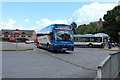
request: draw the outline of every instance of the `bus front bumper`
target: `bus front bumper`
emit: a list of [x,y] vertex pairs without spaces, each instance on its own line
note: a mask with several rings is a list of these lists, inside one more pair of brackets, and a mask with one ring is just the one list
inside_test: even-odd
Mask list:
[[52,46],[53,50],[64,51],[74,51],[74,45],[57,45],[55,44]]

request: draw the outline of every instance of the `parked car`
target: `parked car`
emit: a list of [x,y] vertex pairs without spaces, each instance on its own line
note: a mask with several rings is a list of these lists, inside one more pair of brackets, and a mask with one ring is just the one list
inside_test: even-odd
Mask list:
[[15,39],[17,38],[9,38],[9,42],[17,42],[20,41]]
[[26,44],[34,43],[34,41],[32,40],[28,40],[30,41],[25,41]]

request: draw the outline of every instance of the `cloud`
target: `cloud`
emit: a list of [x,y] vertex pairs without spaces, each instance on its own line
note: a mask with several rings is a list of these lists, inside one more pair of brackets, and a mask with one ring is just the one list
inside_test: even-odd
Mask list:
[[[17,28],[20,29],[34,30],[38,31],[43,28],[49,25],[54,24],[72,24],[70,23],[74,21],[78,24],[77,25],[83,24],[87,24],[91,22],[97,21],[100,19],[98,18],[103,18],[104,14],[106,14],[107,11],[112,9],[117,5],[119,4],[111,3],[102,3],[94,2],[96,3],[92,3],[88,5],[85,5],[80,8],[74,12],[73,13],[69,19],[59,20],[51,20],[47,18],[44,18],[40,20],[38,20],[34,23],[33,23],[34,25],[30,27],[29,25],[29,28],[25,27],[25,25],[21,26],[23,25],[16,25],[15,27],[18,26]],[[16,23],[16,21],[10,18],[7,23],[1,22],[0,21],[0,26],[3,26],[1,27],[0,28],[1,29],[14,29],[14,26]],[[29,21],[29,19],[24,19],[24,22],[28,23]]]
[[39,24],[40,22],[41,21],[36,21],[36,24]]
[[0,29],[13,29],[14,27],[14,23],[15,25],[16,21],[12,19],[9,19],[7,23],[0,22],[0,27],[1,25]]
[[24,22],[28,23],[29,21],[29,19],[25,19]]
[[88,5],[85,5],[80,8],[74,12],[71,18],[64,20],[53,20],[53,21],[46,18],[43,19],[39,21],[36,21],[37,24],[36,29],[38,30],[39,28],[39,30],[51,24],[71,24],[71,22],[75,21],[78,25],[83,24],[87,24],[91,22],[97,21],[100,19],[98,18],[103,18],[104,14],[106,14],[108,10],[110,10],[114,8],[117,4],[113,3],[106,3],[102,4],[97,2],[93,3],[92,3]]
[[11,19],[8,20],[8,25],[13,25],[17,22],[15,20]]
[[84,6],[77,10],[73,13],[72,20],[79,24],[87,24],[94,21],[98,21],[100,19],[98,18],[103,18],[104,14],[106,14],[107,11],[113,9],[117,4],[106,3],[102,4],[97,2],[93,3],[92,3],[88,5],[84,5]]
[[68,21],[66,20],[50,20],[46,18],[42,19],[40,21],[36,21],[36,28],[34,25],[34,27],[36,30],[37,31],[49,25],[54,24],[68,24]]

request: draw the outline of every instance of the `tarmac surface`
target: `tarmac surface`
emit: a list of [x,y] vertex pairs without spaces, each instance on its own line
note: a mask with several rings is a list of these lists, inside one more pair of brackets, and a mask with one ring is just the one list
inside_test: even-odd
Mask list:
[[0,42],[0,46],[1,44],[0,49],[3,51],[15,51],[15,50],[19,51],[23,50],[21,51],[28,50],[33,50],[35,47],[34,43],[28,44],[24,43],[20,43],[10,42]]
[[[20,51],[24,50],[22,51],[27,50],[32,50],[36,48],[37,47],[33,44],[35,43],[25,44],[27,43],[22,43],[8,42],[1,42],[0,40],[0,50],[3,51],[17,51],[15,50]],[[120,46],[119,48],[117,47],[113,47],[110,49],[109,50],[106,46],[104,49],[104,50],[115,51],[120,51]]]
[[[46,50],[37,48],[32,44],[18,43],[18,50],[13,51],[11,50],[16,49],[16,47],[12,47],[16,45],[16,43],[3,42],[2,49],[4,49],[2,52],[2,74],[3,78],[94,78],[96,77],[97,69],[97,65],[98,65],[110,54],[115,52],[117,51],[111,51],[98,48],[75,48],[75,51],[71,52],[67,52],[63,53],[57,52],[53,53]],[[9,49],[10,51],[6,50]],[[31,49],[33,50],[30,50]]]

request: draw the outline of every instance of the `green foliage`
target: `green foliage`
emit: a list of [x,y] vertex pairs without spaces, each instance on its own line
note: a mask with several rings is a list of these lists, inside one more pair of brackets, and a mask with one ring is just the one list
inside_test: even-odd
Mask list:
[[120,15],[115,18],[116,20],[116,22],[120,22]]
[[77,29],[78,33],[79,34],[85,34],[87,29],[88,29],[88,26],[84,24],[84,25],[77,26],[79,27]]
[[118,42],[119,38],[118,40],[119,37],[118,32],[120,32],[120,6],[116,6],[115,8],[109,11],[107,11],[107,15],[106,13],[103,18],[104,18],[104,20],[103,25],[98,24],[98,22],[91,22],[91,23],[87,25],[83,24],[85,25],[79,25],[77,29],[78,30],[78,34],[89,34],[102,33],[100,32],[107,33],[108,34],[113,42]]
[[[109,11],[107,11],[107,15],[106,13],[103,18],[104,20],[103,24],[102,25],[97,22],[91,22],[90,24],[86,25],[87,24],[81,25],[79,25],[77,29],[79,35],[80,34],[89,34],[102,33],[100,32],[107,33],[108,34],[113,42],[118,42],[119,41],[118,37],[119,38],[118,32],[120,32],[120,6],[116,6],[116,7]],[[75,22],[72,22],[71,24],[75,29],[77,25]]]
[[120,42],[118,43],[117,43],[114,45],[120,47]]
[[7,37],[0,37],[0,41],[8,41],[10,39]]
[[103,32],[108,33],[106,34],[110,35],[111,39],[115,42],[118,42],[119,38],[118,40],[119,35],[118,37],[118,32],[120,32],[120,6],[116,6],[115,8],[110,11],[107,11],[107,15],[106,13],[103,18],[104,18],[105,21],[104,21],[103,25],[104,29],[103,27]]
[[[0,37],[0,41],[9,41],[9,38],[7,37]],[[18,38],[16,39],[20,41],[18,42],[24,42],[29,39],[25,38]]]
[[75,22],[72,22],[71,24],[72,28],[73,26],[74,34],[77,34],[77,29],[76,31],[77,25]]
[[29,39],[25,38],[18,38],[16,39],[20,41],[18,42],[24,42]]
[[80,25],[77,29],[79,34],[93,34],[102,32],[102,26],[100,25],[96,22],[91,22],[91,23],[87,25],[83,24],[85,25]]
[[120,43],[116,44],[120,47]]
[[77,24],[74,22],[71,23],[71,24],[73,28],[77,28]]

